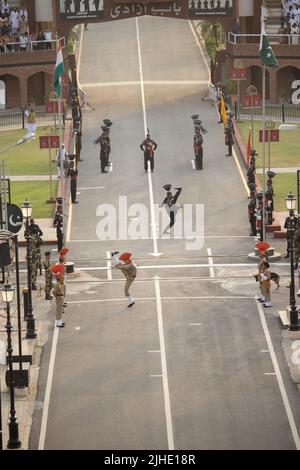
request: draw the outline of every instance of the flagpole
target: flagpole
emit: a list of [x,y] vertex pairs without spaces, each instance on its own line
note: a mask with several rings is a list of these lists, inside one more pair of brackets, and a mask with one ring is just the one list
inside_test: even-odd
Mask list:
[[265,103],[266,95],[266,67],[267,66],[263,65],[262,89],[263,111],[263,215],[262,219],[263,229],[263,241],[266,241],[266,236],[265,215],[265,211],[266,203],[265,199],[266,187],[266,162],[265,135],[265,129],[266,107]]
[[66,184],[64,166],[64,160],[63,155],[66,151],[62,149],[62,145],[64,142],[64,135],[62,121],[62,105],[61,92],[58,98],[58,107],[59,125],[60,131],[59,133],[60,137],[61,159],[60,163],[61,167],[61,190],[62,202],[63,224],[63,246],[65,246],[65,242],[66,222]]

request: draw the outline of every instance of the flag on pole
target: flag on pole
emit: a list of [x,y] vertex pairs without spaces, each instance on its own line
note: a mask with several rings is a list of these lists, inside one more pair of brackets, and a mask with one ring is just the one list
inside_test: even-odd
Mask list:
[[224,96],[222,95],[221,97],[221,101],[220,112],[223,124],[226,125],[227,121],[227,117],[225,103]]
[[263,23],[262,21],[261,30],[261,34],[260,45],[259,54],[262,65],[264,65],[272,67],[277,67],[278,65],[277,60],[274,54],[271,46],[270,46],[268,38],[266,34],[264,21]]
[[62,78],[61,78],[64,73],[64,66],[62,50],[60,44],[57,51],[56,66],[55,65],[54,81],[54,87],[56,95],[57,98],[61,98],[61,82]]
[[252,134],[251,136],[252,132],[250,127],[249,129],[248,137],[247,152],[247,167],[249,167],[250,158],[251,154],[252,147],[251,146],[251,140]]

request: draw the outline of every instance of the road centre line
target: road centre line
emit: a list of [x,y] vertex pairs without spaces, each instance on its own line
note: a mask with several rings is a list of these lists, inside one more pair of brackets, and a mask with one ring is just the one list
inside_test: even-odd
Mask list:
[[206,80],[157,80],[153,81],[149,80],[143,81],[136,80],[138,81],[131,81],[109,82],[98,82],[84,83],[80,85],[84,88],[103,87],[126,86],[138,86],[142,83],[145,85],[162,86],[183,85],[207,85],[208,81]]
[[102,189],[106,189],[106,187],[79,187],[78,190],[93,190]]
[[57,347],[59,331],[60,328],[54,327],[53,337],[52,342],[50,358],[48,372],[46,387],[45,392],[45,396],[43,405],[43,409],[41,425],[39,441],[38,446],[38,450],[44,450],[46,433],[48,417],[49,408],[51,391],[53,379],[54,367]]
[[270,333],[268,328],[263,309],[260,303],[256,302],[262,326],[268,346],[270,352],[271,358],[282,398],[291,430],[292,434],[295,444],[297,450],[300,450],[300,440],[298,432],[292,412],[289,401],[277,359],[274,349]]
[[[160,297],[160,301],[167,301],[176,300],[174,301],[183,300],[211,300],[215,299],[220,300],[225,300],[229,299],[230,300],[234,299],[245,300],[253,300],[255,296],[193,296],[178,297]],[[116,302],[120,302],[124,303],[124,298],[112,298],[110,299],[92,299],[88,300],[68,301],[68,304],[82,304],[97,303]],[[156,297],[140,298],[136,297],[135,300],[139,301],[156,300],[158,299]]]

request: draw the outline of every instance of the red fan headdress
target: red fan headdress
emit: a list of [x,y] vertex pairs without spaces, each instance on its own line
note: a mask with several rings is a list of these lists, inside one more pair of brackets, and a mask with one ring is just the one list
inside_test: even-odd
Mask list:
[[266,242],[262,241],[264,242],[259,242],[255,244],[256,249],[258,249],[261,253],[265,251],[269,248],[270,248],[270,244]]
[[60,256],[64,256],[68,253],[69,249],[67,248],[62,248],[59,252]]
[[125,253],[124,253],[121,255],[119,257],[120,260],[126,262],[126,261],[130,261],[132,256],[132,254],[127,252]]
[[53,266],[52,266],[50,270],[53,274],[58,275],[63,274],[64,270],[64,266],[62,265],[57,264]]

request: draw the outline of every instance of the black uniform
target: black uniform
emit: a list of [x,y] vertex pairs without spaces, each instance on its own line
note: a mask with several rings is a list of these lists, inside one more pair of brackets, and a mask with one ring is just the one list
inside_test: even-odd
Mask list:
[[228,147],[228,154],[225,156],[232,156],[232,149],[234,142],[234,141],[233,137],[235,133],[233,125],[231,118],[228,117],[227,124],[226,122],[224,133],[225,131],[225,145],[229,146]]
[[63,214],[59,212],[56,212],[54,220],[54,226],[56,227],[56,231],[57,241],[58,251],[60,251],[62,249],[63,245]]
[[165,230],[165,231],[172,227],[174,225],[175,221],[175,216],[176,204],[179,196],[182,190],[182,188],[174,188],[177,190],[174,196],[170,193],[170,195],[166,197],[162,203],[162,205],[165,205],[170,218],[170,223],[166,229]]
[[148,161],[150,161],[151,172],[152,171],[153,173],[154,167],[154,152],[157,148],[157,143],[153,140],[151,139],[150,135],[147,135],[146,139],[141,143],[140,148],[144,153],[144,168],[146,173],[148,169]]
[[69,168],[68,172],[68,176],[70,176],[70,185],[71,199],[72,203],[76,203],[77,185],[77,181],[78,171],[73,165]]
[[100,143],[100,163],[101,173],[108,173],[105,169],[109,162],[109,157],[111,150],[110,139],[109,135],[107,131],[103,131],[103,133],[94,141],[94,145]]
[[202,147],[203,142],[203,138],[200,132],[195,132],[194,137],[194,148],[195,160],[195,164],[196,170],[203,170],[203,145]]

